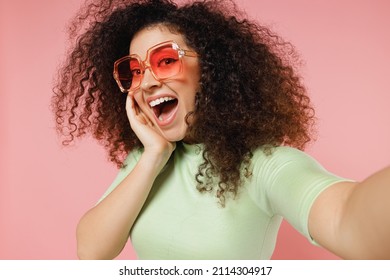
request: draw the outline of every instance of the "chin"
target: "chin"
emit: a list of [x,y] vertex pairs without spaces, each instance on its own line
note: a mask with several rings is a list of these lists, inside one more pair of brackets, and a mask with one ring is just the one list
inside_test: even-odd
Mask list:
[[183,140],[184,138],[184,136],[179,136],[175,137],[173,136],[169,136],[163,135],[166,140],[173,143],[174,142],[178,142]]
[[182,141],[185,137],[186,133],[185,132],[171,131],[162,131],[162,134],[165,139],[170,142],[177,142]]

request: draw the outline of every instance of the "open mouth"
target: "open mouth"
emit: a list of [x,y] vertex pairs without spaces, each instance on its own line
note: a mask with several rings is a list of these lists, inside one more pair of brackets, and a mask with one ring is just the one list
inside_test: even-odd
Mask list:
[[176,98],[170,97],[161,97],[150,102],[149,104],[153,111],[157,119],[163,122],[169,119],[170,116],[174,113],[176,108],[178,104],[178,100]]

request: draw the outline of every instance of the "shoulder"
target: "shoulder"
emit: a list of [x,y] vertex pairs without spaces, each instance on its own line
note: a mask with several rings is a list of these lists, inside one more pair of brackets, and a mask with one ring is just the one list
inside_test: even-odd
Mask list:
[[270,152],[260,150],[256,150],[253,155],[251,169],[253,178],[250,183],[251,187],[257,191],[274,199],[279,198],[287,193],[286,202],[294,196],[298,199],[302,195],[306,196],[308,193],[319,191],[329,185],[344,179],[328,171],[318,162],[312,157],[304,152],[294,148],[288,147],[278,147],[270,149]]
[[253,200],[270,215],[278,214],[288,220],[296,229],[310,238],[307,224],[309,212],[314,202],[319,195],[323,191],[336,183],[347,180],[328,171],[318,162],[312,157],[306,153],[297,149],[289,147],[279,147],[271,149],[270,153],[260,150],[255,151],[253,157],[253,178],[250,185],[249,192]]
[[277,147],[272,147],[260,148],[256,149],[253,153],[252,162],[254,168],[260,168],[268,166],[272,166],[274,168],[279,167],[279,168],[291,163],[300,164],[310,163],[317,162],[311,156],[302,151],[292,147],[284,146],[279,146]]
[[267,183],[267,185],[277,182],[290,185],[294,181],[298,181],[303,184],[308,181],[317,180],[325,178],[331,178],[338,177],[325,169],[318,161],[308,154],[302,151],[291,147],[281,146],[268,149],[258,149],[253,153],[252,162],[252,170],[257,182]]

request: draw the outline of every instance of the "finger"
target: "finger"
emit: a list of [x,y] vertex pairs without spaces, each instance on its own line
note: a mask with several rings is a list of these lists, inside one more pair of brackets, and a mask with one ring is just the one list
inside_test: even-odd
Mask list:
[[130,95],[129,94],[127,98],[126,110],[128,111],[128,115],[129,119],[137,120],[140,123],[144,125],[149,125],[147,126],[153,127],[154,126],[150,119],[147,117],[141,109],[136,103],[134,96]]
[[128,115],[133,113],[134,112],[134,108],[133,97],[129,94],[127,95],[126,106],[126,111]]
[[129,95],[127,96],[126,109],[129,120],[132,119],[137,119],[138,112],[136,104],[133,96],[131,95]]
[[142,110],[140,110],[139,114],[139,118],[140,116],[143,120],[145,125],[147,125],[151,127],[155,126],[154,125],[153,122],[149,119]]

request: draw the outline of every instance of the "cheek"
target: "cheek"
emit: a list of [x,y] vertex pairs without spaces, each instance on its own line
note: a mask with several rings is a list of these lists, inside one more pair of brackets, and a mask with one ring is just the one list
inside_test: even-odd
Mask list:
[[199,91],[200,79],[201,74],[200,73],[200,67],[198,62],[193,62],[186,66],[188,67],[184,69],[183,73],[186,78],[186,81],[185,81],[188,87],[192,89],[194,92]]

